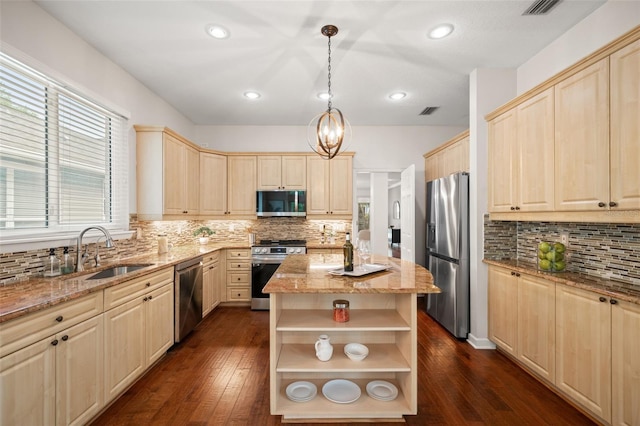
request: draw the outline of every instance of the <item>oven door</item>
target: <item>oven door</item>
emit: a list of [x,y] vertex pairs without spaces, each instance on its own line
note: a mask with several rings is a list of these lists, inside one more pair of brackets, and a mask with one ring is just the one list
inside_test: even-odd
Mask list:
[[251,305],[251,310],[269,310],[269,295],[261,292],[262,290],[281,263],[281,259],[275,262],[271,260],[266,261],[254,260],[252,262],[252,271],[251,290],[252,294]]

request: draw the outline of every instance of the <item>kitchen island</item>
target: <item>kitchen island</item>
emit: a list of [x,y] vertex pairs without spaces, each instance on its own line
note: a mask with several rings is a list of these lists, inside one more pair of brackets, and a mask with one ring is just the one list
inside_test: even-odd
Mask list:
[[[417,414],[417,294],[441,292],[433,283],[431,274],[424,268],[412,262],[374,255],[371,263],[387,265],[390,269],[358,277],[331,275],[330,271],[342,266],[342,255],[330,254],[312,254],[308,255],[288,255],[262,291],[270,294],[270,391],[272,415],[282,415],[282,421],[403,421],[403,416]],[[357,384],[361,393],[360,397],[341,396],[342,389],[338,389],[336,402],[332,402],[323,395],[323,386],[333,379],[346,379]],[[287,386],[300,381],[313,383],[317,389],[317,395],[306,402],[294,402],[287,397]],[[382,401],[368,396],[367,383],[381,380],[397,387],[398,395],[393,400]],[[316,358],[314,344],[321,334],[328,335],[333,346],[333,355],[329,361],[322,362]],[[360,343],[368,346],[369,354],[363,361],[352,361],[343,353],[346,343]],[[346,322],[333,321],[333,301],[337,299],[348,300],[350,307],[350,319]]]

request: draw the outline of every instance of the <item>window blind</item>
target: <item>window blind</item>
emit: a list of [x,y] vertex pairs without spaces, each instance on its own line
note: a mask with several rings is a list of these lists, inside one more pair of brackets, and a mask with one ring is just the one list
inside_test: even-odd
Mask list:
[[126,229],[128,225],[128,178],[127,147],[125,130],[126,119],[94,102],[77,92],[20,63],[0,52],[0,232],[13,235],[55,233],[82,229],[88,225],[101,225],[113,229]]

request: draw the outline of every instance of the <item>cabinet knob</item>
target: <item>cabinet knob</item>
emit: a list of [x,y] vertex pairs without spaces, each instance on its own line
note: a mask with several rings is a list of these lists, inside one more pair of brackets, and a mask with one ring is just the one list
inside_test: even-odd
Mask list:
[[153,296],[151,294],[148,298],[148,300],[151,300]]
[[516,273],[516,275],[515,273],[516,277],[520,277],[521,276],[520,273]]
[[60,342],[56,339],[54,339],[51,343],[51,345],[55,346]]
[[63,320],[63,316],[58,316],[55,320],[58,322],[62,322]]
[[520,208],[521,207],[517,206],[516,205],[515,210],[520,210]]
[[609,206],[612,207],[616,207],[618,204],[616,202],[612,201],[610,203],[609,201]]
[[144,302],[148,301],[148,297],[146,297],[142,299],[144,300],[142,301],[146,301]]
[[516,274],[513,270],[511,273],[512,276],[515,276]]
[[514,208],[516,207],[512,206],[511,205],[510,210],[514,211],[516,209]]
[[240,297],[242,295],[239,293],[238,292],[237,297]]
[[606,298],[601,296],[600,298],[599,296],[599,301],[602,302],[606,302],[607,299]]
[[618,301],[614,299],[610,299],[610,304],[614,305],[618,303]]
[[67,341],[69,338],[69,336],[67,335],[63,335],[61,339],[64,341]]
[[604,207],[607,205],[603,202],[599,202],[598,205],[598,207]]
[[148,281],[146,284],[146,287],[150,287],[151,285],[150,281],[149,283]]
[[239,277],[236,279],[239,281],[242,279]]

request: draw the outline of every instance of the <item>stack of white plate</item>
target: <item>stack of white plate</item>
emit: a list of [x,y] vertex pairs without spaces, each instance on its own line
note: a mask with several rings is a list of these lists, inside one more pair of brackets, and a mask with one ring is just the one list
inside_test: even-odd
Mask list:
[[384,401],[391,401],[395,399],[398,395],[398,390],[396,386],[389,382],[380,380],[376,380],[368,383],[366,387],[367,394],[371,397],[377,400]]
[[361,389],[357,384],[351,381],[342,379],[336,379],[325,383],[322,389],[323,394],[330,402],[345,404],[355,402],[361,395]]
[[291,383],[287,386],[286,390],[286,394],[289,399],[295,402],[305,402],[309,401],[315,397],[317,393],[317,389],[316,385],[310,382],[304,381],[299,381]]

